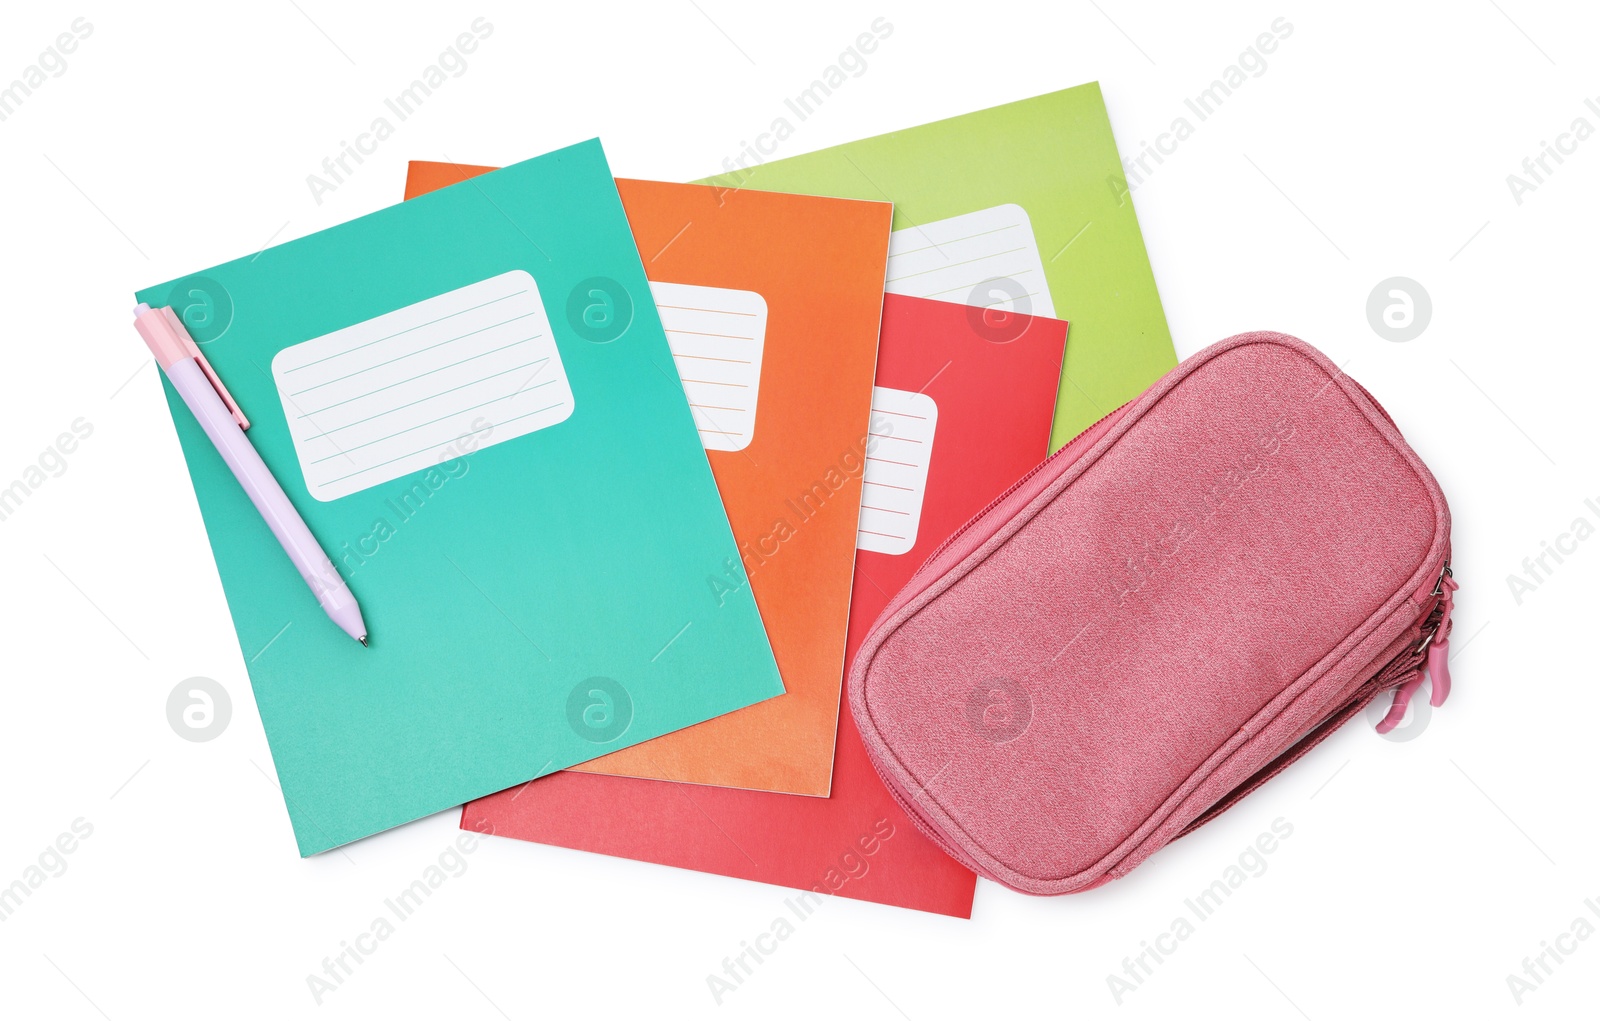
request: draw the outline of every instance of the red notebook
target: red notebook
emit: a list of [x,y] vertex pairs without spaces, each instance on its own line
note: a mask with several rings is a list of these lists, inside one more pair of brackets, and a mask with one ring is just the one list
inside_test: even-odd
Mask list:
[[[846,656],[849,662],[879,611],[933,551],[968,519],[1046,455],[1067,329],[1066,322],[894,294],[885,297],[871,424],[864,460],[856,451],[841,451],[837,465],[819,465],[819,485],[828,485],[827,472],[862,474],[863,497]],[[831,797],[819,798],[563,771],[470,803],[463,809],[462,828],[813,891],[969,918],[976,878],[922,835],[894,801],[870,765],[845,701],[841,710]]]

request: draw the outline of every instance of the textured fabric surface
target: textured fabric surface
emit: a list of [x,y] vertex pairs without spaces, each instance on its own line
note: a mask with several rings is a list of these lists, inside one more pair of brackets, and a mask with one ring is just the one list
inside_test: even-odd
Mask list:
[[1449,513],[1436,483],[1375,402],[1312,347],[1281,334],[1233,337],[1195,356],[1155,386],[1097,439],[1070,446],[936,557],[881,615],[851,670],[850,701],[869,750],[888,781],[957,855],[998,881],[1035,894],[1077,891],[1127,871],[1332,715],[1337,716],[1429,606],[1429,592],[1447,554]]

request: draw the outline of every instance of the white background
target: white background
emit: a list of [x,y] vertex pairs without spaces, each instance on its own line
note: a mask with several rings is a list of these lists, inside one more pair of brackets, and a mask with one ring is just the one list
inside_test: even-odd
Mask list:
[[[1518,606],[1505,579],[1600,499],[1595,456],[1597,137],[1516,204],[1505,179],[1578,117],[1600,89],[1594,5],[1530,2],[1169,5],[1131,3],[767,5],[706,0],[624,5],[421,4],[269,0],[137,14],[132,4],[8,4],[0,37],[0,81],[10,81],[80,15],[94,33],[0,128],[0,281],[8,322],[0,381],[0,486],[11,483],[79,416],[94,433],[0,529],[4,702],[0,715],[0,885],[10,883],[80,816],[94,832],[0,930],[0,1012],[9,1017],[428,1016],[534,1018],[624,1014],[831,1017],[1170,1017],[1506,1016],[1518,1011],[1505,979],[1599,899],[1594,632],[1600,541],[1588,541]],[[305,983],[458,835],[449,812],[305,862],[296,855],[244,668],[157,378],[128,320],[132,291],[398,202],[409,157],[503,164],[599,134],[618,175],[683,180],[715,172],[881,15],[894,33],[777,153],[787,155],[1099,79],[1123,153],[1154,137],[1279,16],[1295,27],[1273,56],[1134,195],[1179,355],[1248,328],[1281,329],[1315,342],[1384,401],[1453,501],[1459,594],[1454,696],[1417,741],[1390,742],[1355,723],[1241,806],[1110,887],[1042,901],[980,882],[971,922],[831,899],[718,1008],[705,980],[784,909],[781,889],[505,840],[486,840],[439,892],[318,1008]],[[345,183],[315,203],[305,180],[481,14],[495,29],[474,56]],[[1280,816],[1294,835],[1119,1007],[1106,982]],[[1600,936],[1582,944],[1519,1008],[1528,1017],[1571,1017],[1600,998]],[[232,696],[233,723],[210,743],[181,741],[165,716],[168,692],[195,674],[217,679]],[[1364,312],[1375,283],[1398,274],[1424,284],[1435,309],[1426,332],[1406,344],[1380,339]]]

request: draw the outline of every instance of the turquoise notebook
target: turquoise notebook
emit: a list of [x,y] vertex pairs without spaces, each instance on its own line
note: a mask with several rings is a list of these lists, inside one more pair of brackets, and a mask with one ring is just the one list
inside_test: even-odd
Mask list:
[[329,621],[188,410],[163,378],[301,853],[312,854],[782,693],[782,684],[748,584],[729,591],[725,574],[741,562],[602,148],[594,139],[137,294],[140,301],[174,308],[251,422],[248,435],[360,601],[372,644],[364,650]]

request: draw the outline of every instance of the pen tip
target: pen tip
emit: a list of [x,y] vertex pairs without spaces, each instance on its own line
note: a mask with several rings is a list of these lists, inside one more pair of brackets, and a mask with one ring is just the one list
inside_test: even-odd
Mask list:
[[367,638],[364,634],[357,639],[364,648],[368,646],[368,642]]

